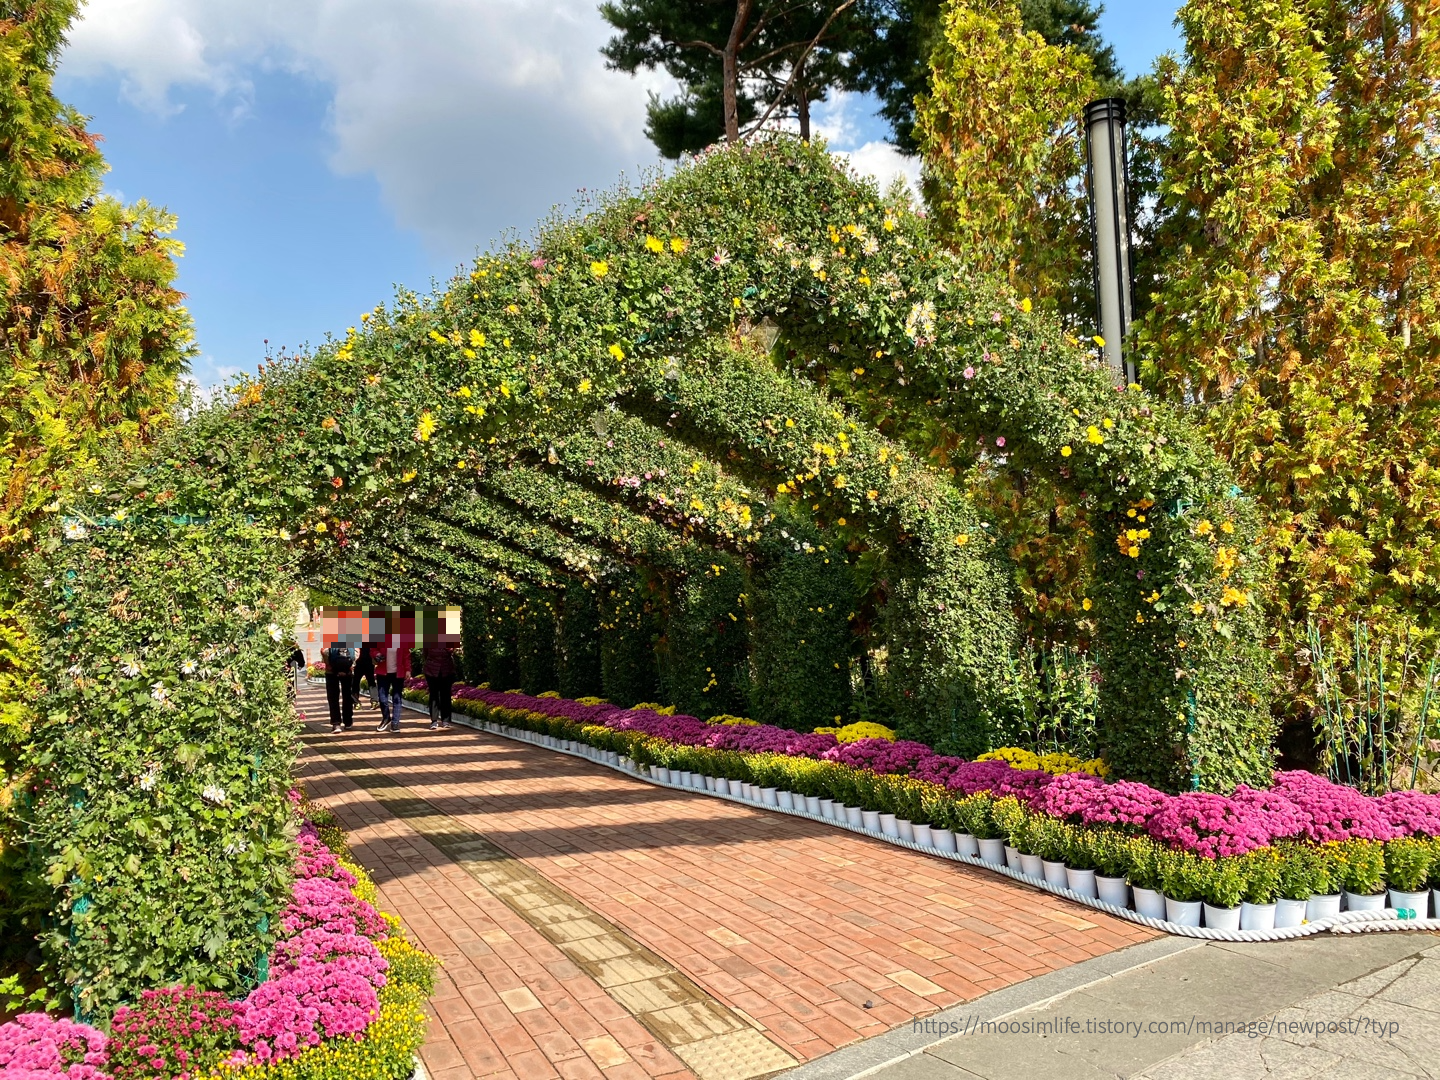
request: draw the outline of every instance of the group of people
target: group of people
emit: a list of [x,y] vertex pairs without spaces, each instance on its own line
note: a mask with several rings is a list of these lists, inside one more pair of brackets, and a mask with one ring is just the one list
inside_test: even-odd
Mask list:
[[[403,706],[403,690],[412,673],[411,648],[393,637],[385,647],[363,643],[358,646],[342,639],[330,642],[323,654],[327,698],[332,734],[350,730],[362,680],[367,680],[376,693],[381,716],[377,731],[399,732]],[[452,691],[457,675],[453,643],[429,642],[422,647],[422,671],[429,695],[430,730],[449,728],[452,712]]]

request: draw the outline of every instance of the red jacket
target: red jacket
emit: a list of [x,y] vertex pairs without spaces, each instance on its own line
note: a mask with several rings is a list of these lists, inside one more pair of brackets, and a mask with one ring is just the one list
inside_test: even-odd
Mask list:
[[403,680],[407,680],[411,675],[410,645],[390,645],[376,658],[377,673],[383,669],[385,673],[397,676]]

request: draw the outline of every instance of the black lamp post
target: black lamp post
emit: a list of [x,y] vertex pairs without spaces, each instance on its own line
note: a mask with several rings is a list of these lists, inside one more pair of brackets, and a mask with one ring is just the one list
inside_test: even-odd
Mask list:
[[1085,109],[1085,119],[1095,292],[1105,355],[1117,379],[1129,384],[1135,381],[1135,364],[1124,356],[1123,345],[1133,317],[1130,230],[1127,201],[1128,171],[1125,138],[1126,107],[1122,98],[1105,98],[1088,103]]

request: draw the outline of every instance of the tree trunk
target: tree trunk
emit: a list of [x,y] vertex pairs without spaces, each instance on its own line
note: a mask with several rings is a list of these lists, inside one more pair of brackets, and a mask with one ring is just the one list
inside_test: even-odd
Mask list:
[[810,103],[808,97],[808,87],[803,80],[796,80],[795,91],[797,106],[797,113],[800,131],[800,138],[807,144],[810,140]]
[[730,143],[737,143],[741,137],[738,116],[739,46],[751,14],[754,0],[737,0],[735,18],[723,54],[723,99],[726,140]]

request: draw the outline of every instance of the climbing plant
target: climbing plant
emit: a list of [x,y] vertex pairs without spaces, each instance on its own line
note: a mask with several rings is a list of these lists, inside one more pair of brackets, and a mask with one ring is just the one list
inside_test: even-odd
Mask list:
[[235,992],[260,977],[276,914],[287,894],[290,859],[288,791],[294,754],[294,719],[286,697],[283,667],[296,602],[282,551],[260,527],[226,514],[200,520],[157,514],[136,497],[104,505],[104,519],[70,518],[63,535],[50,538],[27,595],[41,639],[41,672],[46,689],[25,759],[38,779],[25,823],[34,864],[24,921],[44,947],[54,986],[69,986],[81,1014],[103,1013],[145,989],[177,982]]

